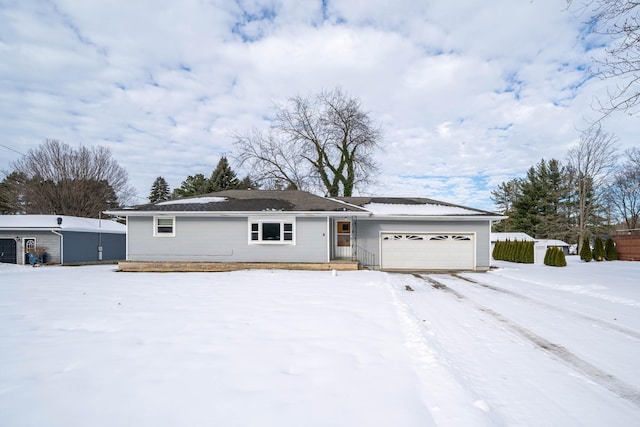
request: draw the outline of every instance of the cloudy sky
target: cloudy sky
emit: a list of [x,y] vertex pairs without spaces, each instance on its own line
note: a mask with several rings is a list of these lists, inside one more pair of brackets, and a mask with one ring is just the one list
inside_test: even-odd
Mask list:
[[[233,158],[232,133],[268,127],[274,104],[297,94],[306,95],[338,86],[359,100],[384,132],[383,150],[377,156],[383,170],[378,185],[361,194],[423,196],[493,210],[489,192],[502,182],[518,176],[543,158],[563,160],[590,118],[598,117],[591,107],[595,97],[605,97],[608,83],[590,75],[593,58],[600,57],[607,40],[591,35],[580,17],[567,11],[565,0],[393,0],[94,0],[0,0],[0,171],[9,171],[11,162],[49,137],[74,145],[108,145],[115,159],[126,169],[141,203],[145,202],[154,179],[161,174],[174,189],[190,174],[210,174],[222,154]],[[604,121],[604,129],[617,135],[621,150],[637,144],[639,118],[618,114]]]

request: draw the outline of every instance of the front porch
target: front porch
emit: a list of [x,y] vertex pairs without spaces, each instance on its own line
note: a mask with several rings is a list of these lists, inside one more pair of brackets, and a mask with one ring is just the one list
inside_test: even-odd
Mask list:
[[360,268],[359,262],[355,260],[335,260],[327,263],[289,263],[285,262],[281,263],[267,262],[214,262],[148,261],[120,261],[118,264],[118,270],[124,272],[224,272],[254,269],[273,269],[296,270],[319,271],[329,271],[333,270],[342,271],[354,271]]

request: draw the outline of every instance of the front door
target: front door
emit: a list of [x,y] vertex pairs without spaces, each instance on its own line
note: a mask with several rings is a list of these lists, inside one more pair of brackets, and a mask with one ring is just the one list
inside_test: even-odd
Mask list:
[[351,225],[352,225],[350,221],[336,221],[335,234],[335,243],[334,252],[335,258],[351,258],[353,253],[352,250]]

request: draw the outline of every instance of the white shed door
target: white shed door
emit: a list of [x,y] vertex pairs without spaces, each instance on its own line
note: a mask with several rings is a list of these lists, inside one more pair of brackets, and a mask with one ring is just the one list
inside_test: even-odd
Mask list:
[[410,270],[471,270],[475,268],[475,235],[470,233],[442,234],[434,233],[381,233],[381,269]]

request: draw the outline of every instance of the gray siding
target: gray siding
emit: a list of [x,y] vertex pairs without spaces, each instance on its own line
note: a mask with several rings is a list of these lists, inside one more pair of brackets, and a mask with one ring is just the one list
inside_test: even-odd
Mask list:
[[[190,261],[213,262],[328,262],[327,218],[296,218],[295,245],[277,244],[249,244],[249,225],[247,217],[229,217],[223,218],[201,217],[176,217],[175,237],[153,237],[153,217],[128,217],[128,238],[127,259],[133,261]],[[281,219],[274,215],[274,220]]]
[[395,232],[454,232],[467,233],[472,232],[476,234],[476,270],[487,270],[490,265],[490,221],[443,221],[389,220],[373,219],[369,220],[359,219],[355,225],[355,232],[357,236],[355,244],[373,254],[375,258],[375,263],[374,267],[379,268],[380,264],[380,232],[384,231]]
[[102,245],[103,250],[102,261],[111,261],[124,260],[126,255],[126,234],[107,233],[79,232],[63,231],[64,241],[64,258],[63,260],[65,264],[76,263],[85,263],[98,262],[98,246]]
[[20,230],[16,231],[0,231],[0,238],[12,238],[19,237],[20,239],[17,245],[17,264],[25,264],[24,239],[27,238],[36,238],[36,247],[45,248],[47,253],[46,261],[49,263],[60,263],[60,237],[54,234],[50,231],[26,231]]

